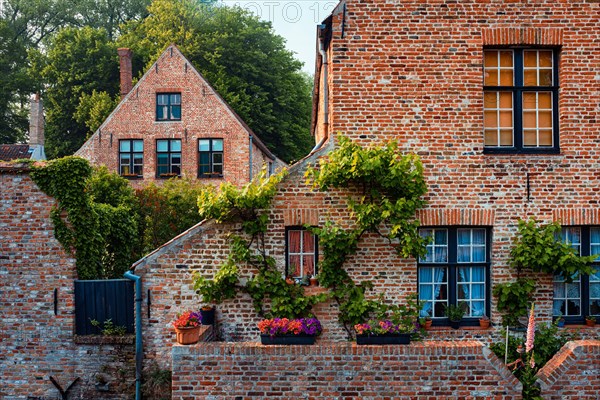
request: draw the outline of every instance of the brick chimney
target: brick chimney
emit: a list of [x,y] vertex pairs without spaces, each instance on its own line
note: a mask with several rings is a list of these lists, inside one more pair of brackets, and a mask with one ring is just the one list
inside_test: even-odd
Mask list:
[[37,92],[31,100],[30,108],[29,145],[30,159],[35,160],[46,160],[44,144],[45,139],[44,128],[44,121],[43,104],[39,94]]
[[131,91],[132,87],[132,51],[128,48],[118,48],[118,53],[120,61],[120,86],[121,100]]
[[36,93],[31,100],[30,111],[30,120],[29,129],[30,145],[44,145],[44,124],[43,105],[39,93]]

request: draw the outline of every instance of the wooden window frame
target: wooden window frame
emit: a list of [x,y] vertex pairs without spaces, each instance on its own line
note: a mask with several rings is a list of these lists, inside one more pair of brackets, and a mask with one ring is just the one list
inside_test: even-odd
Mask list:
[[[156,92],[155,105],[156,103],[155,117],[157,122],[172,122],[181,121],[182,113],[182,99],[181,92]],[[159,118],[159,107],[166,107],[167,115],[162,118]],[[159,96],[163,96],[163,95],[167,96],[168,101],[167,104],[159,105]],[[179,95],[179,104],[171,103],[171,95]],[[173,117],[173,110],[177,108],[179,109],[179,118]]]
[[[222,178],[224,175],[224,168],[225,164],[224,159],[225,152],[224,151],[224,142],[225,142],[223,138],[202,138],[198,140],[198,170],[197,174],[198,178],[206,179],[209,178]],[[200,165],[202,153],[208,154],[209,160],[209,164],[208,164],[210,172],[206,173],[202,173],[200,169],[201,163]],[[214,172],[214,163],[213,156],[220,153],[222,158],[221,166],[222,172],[218,173]],[[200,151],[200,141],[207,140],[209,141],[209,151]],[[214,141],[218,141],[216,140],[220,140],[222,144],[222,151],[214,151]]]
[[[143,177],[144,143],[143,139],[119,139],[118,165],[119,171],[119,175],[126,178],[133,179],[139,178]],[[142,158],[141,173],[139,174],[134,173],[124,174],[122,170],[123,165],[121,161],[121,154],[127,154],[130,156],[130,160],[128,164],[130,171],[135,171],[134,156],[141,154]],[[125,142],[129,142],[130,147],[130,151],[121,151],[121,144]],[[142,142],[142,151],[134,151],[134,142]]]
[[[308,231],[307,227],[301,226],[286,226],[285,229],[285,277],[291,276],[291,267],[289,261],[290,256],[289,247],[289,235],[290,231]],[[315,263],[314,274],[317,275],[318,273],[318,259],[319,255],[318,246],[318,236],[313,233],[314,241],[314,265]],[[304,253],[302,247],[300,254],[312,254],[310,253]],[[299,277],[293,277],[296,278],[301,278]]]
[[[486,51],[496,51],[511,50],[513,53],[513,86],[483,86],[483,93],[490,92],[512,92],[513,126],[513,146],[486,146],[484,141],[483,154],[560,154],[559,130],[559,49],[555,47],[496,47],[484,48],[484,56]],[[552,132],[553,146],[533,147],[523,145],[523,94],[529,92],[552,92]],[[552,51],[552,86],[524,86],[524,77],[523,52],[528,51]],[[483,69],[485,74],[485,61]]]
[[[181,139],[156,139],[156,178],[163,179],[168,179],[174,177],[181,177],[182,161],[182,143]],[[159,166],[162,166],[159,163],[159,154],[167,154],[168,158],[168,163],[166,164],[169,171],[168,173],[159,173]],[[167,151],[158,151],[158,143],[162,141],[166,141],[168,145]],[[180,162],[179,164],[172,163],[172,154],[179,154]],[[179,141],[179,151],[172,151],[172,141]],[[173,166],[179,166],[179,173],[173,172]]]

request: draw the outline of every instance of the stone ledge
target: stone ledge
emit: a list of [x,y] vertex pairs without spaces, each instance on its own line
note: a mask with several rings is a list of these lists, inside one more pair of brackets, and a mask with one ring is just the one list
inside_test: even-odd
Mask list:
[[123,336],[114,336],[92,335],[74,335],[73,339],[74,343],[78,344],[99,345],[111,344],[114,345],[133,345],[135,342],[135,335],[130,334]]

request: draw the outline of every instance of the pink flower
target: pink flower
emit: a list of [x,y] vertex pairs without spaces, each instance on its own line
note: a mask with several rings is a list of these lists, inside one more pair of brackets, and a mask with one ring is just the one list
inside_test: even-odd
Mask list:
[[534,346],[535,328],[534,305],[533,303],[532,305],[529,318],[527,330],[526,344],[525,348],[527,354],[528,353],[532,351]]

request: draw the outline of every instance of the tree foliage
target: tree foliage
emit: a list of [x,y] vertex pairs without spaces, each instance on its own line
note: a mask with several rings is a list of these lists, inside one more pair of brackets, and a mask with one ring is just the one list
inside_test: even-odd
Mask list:
[[143,20],[130,22],[126,27],[126,32],[119,40],[119,45],[132,48],[136,57],[140,57],[148,68],[169,44],[176,43],[186,56],[271,150],[286,161],[300,158],[310,151],[312,141],[309,133],[311,106],[311,82],[301,71],[301,65],[285,47],[284,39],[273,33],[270,23],[261,21],[247,11],[234,7],[215,6],[206,1],[201,3],[190,0],[154,0],[149,8],[149,16]]
[[91,94],[82,93],[79,99],[79,103],[74,114],[75,120],[78,124],[82,124],[86,126],[88,130],[88,134],[86,135],[86,139],[90,137],[102,124],[118,104],[120,100],[119,96],[112,96],[105,91],[99,92],[93,89]]
[[134,255],[133,251],[137,236],[137,223],[132,208],[134,198],[132,189],[124,179],[109,171],[104,167],[94,170],[86,160],[76,157],[66,157],[49,162],[44,166],[34,167],[31,175],[33,180],[45,193],[57,199],[59,205],[50,213],[55,229],[55,235],[66,251],[76,257],[76,266],[79,279],[96,279],[121,277],[124,271],[128,269],[133,261]]
[[53,158],[74,153],[83,144],[89,131],[86,125],[87,120],[83,122],[77,122],[76,115],[82,96],[85,103],[86,95],[91,95],[95,91],[108,93],[112,97],[118,92],[119,78],[116,46],[109,39],[105,29],[82,28],[65,28],[49,40],[47,54],[39,52],[32,55],[33,61],[33,68],[47,85],[45,98],[46,118],[46,152],[49,158]]

